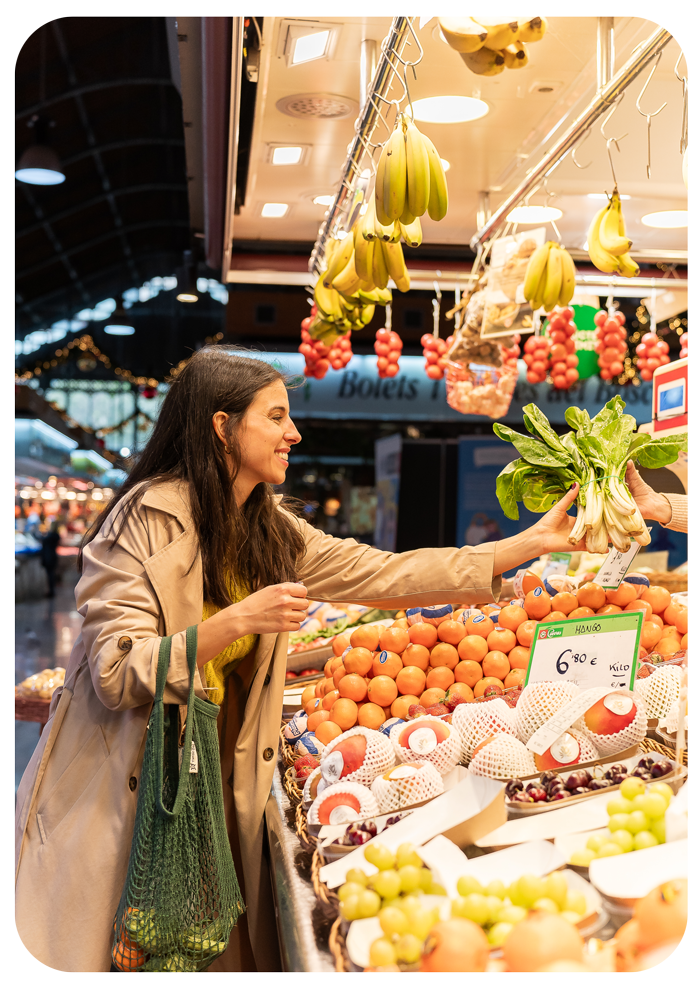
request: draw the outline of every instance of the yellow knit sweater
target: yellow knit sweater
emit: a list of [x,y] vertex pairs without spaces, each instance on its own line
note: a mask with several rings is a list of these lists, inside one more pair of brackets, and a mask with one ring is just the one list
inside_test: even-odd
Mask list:
[[[238,662],[248,655],[255,645],[258,637],[254,634],[241,637],[232,643],[205,665],[204,672],[209,699],[215,704],[220,705],[224,698],[225,681]],[[246,586],[231,582],[229,586],[229,593],[233,602],[237,602],[248,596],[250,592]],[[202,621],[206,621],[221,610],[211,603],[204,602],[203,606]]]

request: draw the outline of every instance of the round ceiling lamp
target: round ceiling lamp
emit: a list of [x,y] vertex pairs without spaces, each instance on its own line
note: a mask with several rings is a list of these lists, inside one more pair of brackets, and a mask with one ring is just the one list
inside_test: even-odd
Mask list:
[[466,122],[478,119],[486,115],[489,110],[488,104],[481,99],[460,95],[442,95],[412,100],[413,113],[416,120],[428,123],[451,124]]
[[135,333],[135,327],[128,322],[128,315],[122,304],[119,304],[112,313],[106,324],[103,327],[104,332],[111,335],[131,335]]
[[47,118],[41,115],[33,115],[28,122],[28,126],[34,129],[35,142],[23,151],[15,172],[15,178],[22,182],[34,185],[56,185],[64,182],[66,178],[62,170],[60,160],[56,152],[47,142],[48,129],[53,124]]
[[177,288],[176,299],[183,303],[196,303],[198,299],[196,268],[192,251],[186,249],[183,253],[183,266],[176,268]]
[[514,208],[507,216],[506,221],[521,224],[539,224],[557,220],[562,217],[562,211],[556,208],[539,205],[525,205]]
[[687,210],[669,210],[650,213],[642,217],[641,222],[649,227],[664,229],[682,228],[688,226],[688,214]]

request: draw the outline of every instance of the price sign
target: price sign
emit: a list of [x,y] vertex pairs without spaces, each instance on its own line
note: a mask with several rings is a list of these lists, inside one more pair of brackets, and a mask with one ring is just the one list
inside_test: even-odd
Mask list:
[[607,687],[633,689],[643,616],[641,611],[579,618],[538,624],[533,641],[525,684],[542,681],[571,681],[582,689]]
[[617,550],[613,547],[598,571],[595,582],[599,584],[606,590],[615,590],[619,587],[640,547],[639,543],[632,541],[630,550],[624,553]]

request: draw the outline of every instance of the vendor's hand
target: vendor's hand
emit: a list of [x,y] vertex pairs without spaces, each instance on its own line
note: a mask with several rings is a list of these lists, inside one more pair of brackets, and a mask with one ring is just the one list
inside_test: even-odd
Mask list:
[[547,553],[565,551],[570,552],[586,550],[585,538],[581,540],[577,546],[570,546],[569,537],[576,518],[567,514],[567,511],[578,496],[580,486],[576,483],[540,520],[534,528],[539,533],[540,553]]
[[644,519],[657,521],[663,524],[668,523],[672,516],[671,505],[664,495],[657,493],[641,478],[632,461],[628,461],[625,477],[626,484]]
[[261,634],[294,632],[298,630],[306,618],[309,605],[306,588],[303,584],[288,582],[265,587],[229,607],[226,611],[236,622],[237,627],[242,627],[244,634]]

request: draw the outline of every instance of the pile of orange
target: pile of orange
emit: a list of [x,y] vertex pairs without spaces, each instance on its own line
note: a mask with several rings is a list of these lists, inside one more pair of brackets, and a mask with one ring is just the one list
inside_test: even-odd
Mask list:
[[342,634],[333,640],[333,655],[324,666],[324,678],[302,690],[302,705],[308,716],[308,728],[324,745],[356,724],[377,730],[389,717],[407,718],[410,705],[432,706],[474,701],[490,686],[505,688],[523,686],[537,623],[627,611],[644,611],[640,657],[652,651],[668,655],[687,648],[687,610],[661,586],[649,586],[640,600],[637,587],[624,581],[617,590],[607,592],[595,582],[586,583],[574,592],[562,592],[551,597],[541,586],[526,593],[523,605],[505,601],[484,607],[486,614],[473,615],[465,621],[462,608],[437,626],[425,621],[409,627],[405,618],[396,618],[390,627],[367,625],[357,628],[349,638]]

